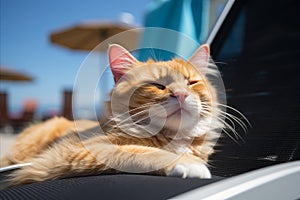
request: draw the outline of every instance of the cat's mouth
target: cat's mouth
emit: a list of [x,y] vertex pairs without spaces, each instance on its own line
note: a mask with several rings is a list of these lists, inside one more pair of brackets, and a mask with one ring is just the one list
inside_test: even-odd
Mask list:
[[178,116],[178,117],[183,115],[184,114],[188,113],[189,112],[184,109],[185,108],[180,107],[179,108],[167,115],[167,117],[171,117],[175,116],[173,117],[177,116]]
[[159,107],[160,108],[155,108],[151,114],[153,113],[154,116],[163,120],[163,119],[172,120],[180,121],[194,116],[195,108],[191,108],[191,107],[187,105],[183,105],[183,106],[173,102],[170,102],[170,103],[163,105],[163,108]]

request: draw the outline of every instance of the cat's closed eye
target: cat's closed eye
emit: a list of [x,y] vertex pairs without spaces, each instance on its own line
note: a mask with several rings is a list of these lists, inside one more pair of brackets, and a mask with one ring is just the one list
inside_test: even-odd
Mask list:
[[163,85],[158,83],[149,83],[149,84],[158,88],[158,89],[162,90],[166,89],[166,86]]
[[189,80],[188,83],[188,85],[193,85],[199,82],[200,81],[194,80]]

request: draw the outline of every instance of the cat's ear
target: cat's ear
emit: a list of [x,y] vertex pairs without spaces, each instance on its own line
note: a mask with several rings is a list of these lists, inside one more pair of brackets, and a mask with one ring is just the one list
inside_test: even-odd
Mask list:
[[109,62],[112,73],[114,77],[115,82],[117,82],[127,71],[131,69],[134,64],[138,62],[131,54],[129,54],[131,53],[121,46],[116,44],[111,44],[113,45],[110,45],[108,50]]
[[189,61],[191,64],[198,68],[199,71],[205,73],[207,68],[209,64],[210,50],[209,46],[206,44],[204,44],[199,47],[190,58]]

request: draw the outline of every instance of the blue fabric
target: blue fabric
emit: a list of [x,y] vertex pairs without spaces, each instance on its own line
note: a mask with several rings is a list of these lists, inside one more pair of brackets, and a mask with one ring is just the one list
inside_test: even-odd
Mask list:
[[[209,0],[155,0],[150,4],[146,13],[145,22],[145,27],[159,27],[172,30],[177,32],[166,31],[157,29],[146,29],[142,38],[140,48],[161,48],[165,50],[154,50],[150,53],[145,50],[141,50],[140,57],[141,60],[146,60],[150,56],[154,59],[163,60],[167,60],[174,56],[174,55],[186,58],[190,56],[193,51],[198,47],[199,43],[202,43],[207,36],[209,23]],[[171,50],[173,52],[166,52],[165,49]]]

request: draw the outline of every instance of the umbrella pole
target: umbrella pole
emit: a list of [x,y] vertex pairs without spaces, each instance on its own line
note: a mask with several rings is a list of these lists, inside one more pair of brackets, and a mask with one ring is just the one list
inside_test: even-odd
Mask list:
[[63,96],[63,109],[62,107],[63,114],[62,112],[63,117],[64,117],[70,120],[73,120],[72,105],[72,97],[73,93],[72,90],[70,90],[66,89],[65,91],[64,89]]

